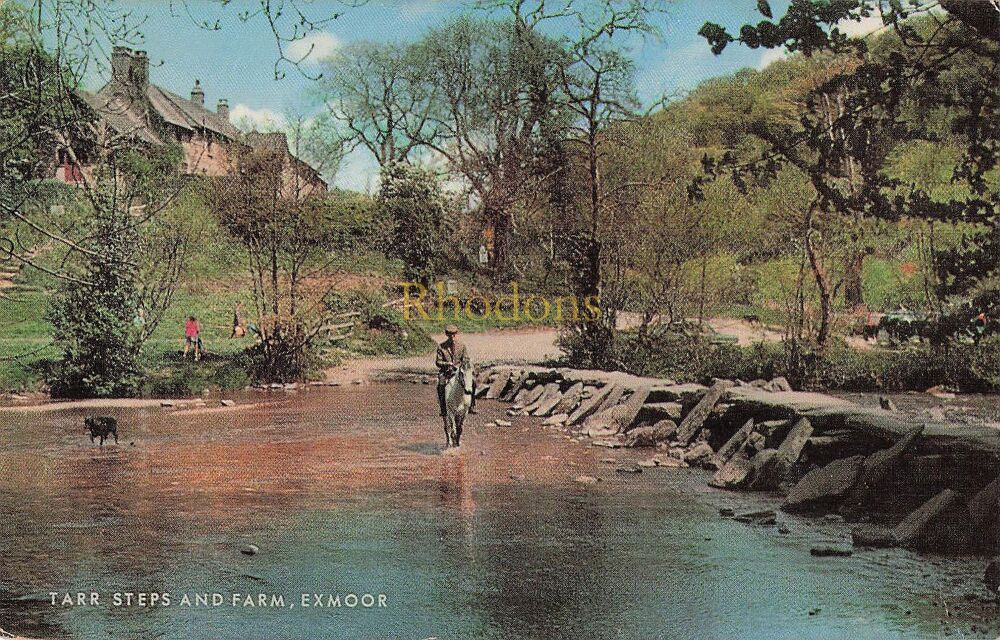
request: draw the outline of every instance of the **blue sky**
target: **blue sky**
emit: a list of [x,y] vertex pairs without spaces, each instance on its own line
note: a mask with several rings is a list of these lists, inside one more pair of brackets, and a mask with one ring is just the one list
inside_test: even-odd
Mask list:
[[[286,64],[284,78],[275,80],[274,68],[278,49],[266,22],[258,18],[244,23],[237,18],[238,11],[255,6],[256,0],[237,0],[223,10],[215,0],[187,0],[195,15],[222,22],[219,32],[202,29],[184,12],[167,0],[134,1],[137,12],[147,15],[142,47],[148,50],[152,62],[151,81],[186,97],[197,78],[205,89],[207,105],[214,106],[218,98],[228,98],[234,117],[262,122],[292,110],[308,113],[316,108],[309,104],[308,93],[313,82]],[[649,102],[665,94],[672,96],[682,94],[706,78],[727,74],[743,67],[758,67],[775,58],[777,53],[732,46],[722,56],[714,57],[697,31],[706,20],[732,27],[760,19],[753,0],[676,0],[668,5],[667,12],[654,18],[663,35],[659,38],[647,38],[629,43],[638,67],[637,85],[641,99]],[[417,39],[428,27],[469,9],[461,0],[371,0],[361,7],[345,9],[338,1],[318,0],[308,6],[317,18],[342,10],[344,14],[310,36],[310,41],[297,44],[303,52],[313,43],[313,58],[351,40],[406,41]],[[360,151],[347,158],[336,183],[349,188],[365,190],[373,186],[374,163]],[[787,1],[771,1],[777,12]]]

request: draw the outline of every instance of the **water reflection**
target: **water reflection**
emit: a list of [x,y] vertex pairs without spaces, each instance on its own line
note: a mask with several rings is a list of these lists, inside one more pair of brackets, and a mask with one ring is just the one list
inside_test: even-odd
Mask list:
[[[460,454],[442,454],[433,396],[406,384],[311,392],[238,411],[171,414],[152,410],[118,411],[123,446],[99,448],[90,444],[81,427],[84,411],[0,416],[0,599],[0,626],[39,637],[94,638],[534,638],[578,640],[616,638],[938,638],[937,620],[912,614],[937,587],[921,581],[922,567],[903,551],[828,562],[810,558],[808,548],[822,532],[791,539],[719,518],[701,475],[658,470],[635,478],[619,478],[597,459],[606,455],[517,423],[511,428],[484,427],[500,408],[489,405],[467,431]],[[301,607],[301,594],[386,593],[389,607],[368,609]],[[140,592],[172,593],[175,604],[167,607],[113,606],[112,593]],[[48,591],[99,591],[104,599],[98,607],[51,607]],[[286,607],[230,607],[233,594],[282,594]],[[225,607],[177,606],[184,594],[225,594]],[[586,487],[571,480],[581,472],[603,476],[604,483]],[[247,543],[260,548],[256,556],[239,553]]]

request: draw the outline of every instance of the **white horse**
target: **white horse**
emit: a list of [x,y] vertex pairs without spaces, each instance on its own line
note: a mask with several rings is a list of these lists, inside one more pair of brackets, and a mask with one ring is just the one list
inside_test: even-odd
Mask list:
[[444,419],[444,424],[447,448],[460,446],[460,440],[464,421],[470,409],[472,400],[474,379],[472,366],[468,363],[463,363],[447,382],[445,388],[445,394],[446,415]]

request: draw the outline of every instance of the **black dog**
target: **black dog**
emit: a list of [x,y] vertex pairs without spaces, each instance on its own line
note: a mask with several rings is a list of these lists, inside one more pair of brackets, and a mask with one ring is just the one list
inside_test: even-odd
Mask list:
[[118,444],[117,422],[115,418],[106,416],[102,417],[93,417],[88,417],[84,420],[86,428],[89,429],[91,442],[94,442],[96,438],[100,437],[100,445],[102,446],[107,438],[114,435],[115,443]]

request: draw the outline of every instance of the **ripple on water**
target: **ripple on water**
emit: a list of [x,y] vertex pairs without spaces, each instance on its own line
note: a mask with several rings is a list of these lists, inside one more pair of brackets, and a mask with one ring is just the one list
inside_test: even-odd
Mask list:
[[[0,451],[0,501],[7,533],[0,541],[0,625],[37,636],[199,638],[250,637],[389,637],[594,639],[627,638],[940,638],[945,602],[960,632],[971,633],[963,611],[976,609],[962,596],[978,587],[977,560],[931,561],[902,550],[857,553],[852,558],[813,558],[808,549],[818,544],[844,544],[848,525],[778,515],[788,534],[719,517],[720,506],[748,510],[774,507],[770,496],[738,496],[708,489],[701,471],[653,469],[625,478],[600,461],[610,453],[582,446],[518,417],[512,429],[487,426],[504,408],[484,401],[483,415],[471,418],[458,454],[442,455],[443,438],[432,389],[407,385],[372,385],[299,393],[293,401],[259,404],[240,411],[173,416],[162,411],[116,409],[125,446],[98,448],[80,430],[81,410],[11,416]],[[55,609],[39,599],[16,600],[51,589],[122,590],[301,594],[351,590],[387,593],[391,607],[374,611],[168,607],[151,611],[112,607]],[[601,479],[591,486],[573,482],[581,472]],[[239,552],[249,543],[260,550],[250,557]]]

